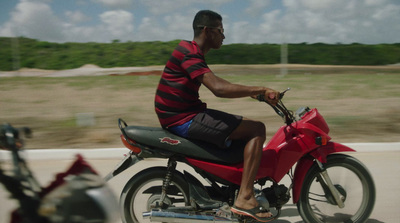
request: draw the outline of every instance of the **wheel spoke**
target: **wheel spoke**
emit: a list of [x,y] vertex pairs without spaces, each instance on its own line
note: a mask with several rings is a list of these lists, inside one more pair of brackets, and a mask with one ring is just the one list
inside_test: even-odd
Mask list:
[[[164,199],[162,199],[161,186],[166,175],[166,168],[156,167],[144,170],[133,177],[125,186],[121,195],[121,201],[120,201],[124,222],[131,223],[138,223],[136,222],[145,223],[150,222],[150,219],[143,219],[143,213],[150,211],[155,208],[160,209],[171,207],[177,207],[189,205],[188,186],[182,174],[175,172],[174,177],[169,183],[168,189]],[[159,202],[163,200],[163,204]]]
[[319,166],[314,166],[307,175],[303,187],[302,195],[298,204],[299,212],[306,222],[344,222],[348,221],[355,222],[362,222],[366,220],[371,212],[373,207],[375,195],[375,188],[371,176],[365,167],[357,159],[341,154],[331,156],[327,163],[324,165],[334,186],[342,198],[345,205],[343,208],[339,208],[329,189],[327,189],[325,184],[319,175]]

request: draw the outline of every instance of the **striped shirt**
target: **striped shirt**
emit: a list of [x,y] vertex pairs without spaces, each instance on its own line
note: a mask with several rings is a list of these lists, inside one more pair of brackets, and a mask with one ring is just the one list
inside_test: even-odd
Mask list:
[[206,64],[203,52],[200,49],[196,42],[182,40],[173,52],[165,67],[156,92],[155,101],[155,109],[161,125],[164,128],[181,125],[189,121],[197,114],[205,110],[207,105],[199,99],[199,90],[201,83],[197,81],[196,77],[197,77],[211,71]]

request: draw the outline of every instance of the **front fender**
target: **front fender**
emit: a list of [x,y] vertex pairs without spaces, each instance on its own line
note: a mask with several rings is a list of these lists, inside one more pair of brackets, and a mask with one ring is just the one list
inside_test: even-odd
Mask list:
[[328,155],[333,153],[344,152],[356,152],[352,149],[339,143],[332,142],[328,142],[326,146],[321,146],[311,152],[307,156],[303,156],[297,163],[294,175],[292,196],[293,194],[293,203],[297,203],[300,197],[300,194],[305,176],[313,164],[315,159],[319,160],[322,163],[326,163]]

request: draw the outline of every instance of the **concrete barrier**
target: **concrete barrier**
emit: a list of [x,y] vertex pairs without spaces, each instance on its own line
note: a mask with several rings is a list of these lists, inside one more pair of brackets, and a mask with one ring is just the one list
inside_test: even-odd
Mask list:
[[[126,148],[100,148],[98,149],[38,149],[32,150],[26,149],[23,154],[27,160],[58,160],[73,159],[76,154],[80,154],[89,159],[116,159],[123,158],[124,154],[128,153],[129,150]],[[354,149],[359,152],[387,152],[400,151],[400,142],[395,142],[391,143],[344,143],[344,145]],[[11,158],[9,151],[0,150],[0,160],[7,160]]]

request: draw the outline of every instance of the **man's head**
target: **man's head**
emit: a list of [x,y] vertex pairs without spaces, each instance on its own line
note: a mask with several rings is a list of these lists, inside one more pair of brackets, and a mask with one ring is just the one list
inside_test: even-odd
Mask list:
[[217,13],[210,10],[201,10],[196,14],[194,18],[193,23],[194,37],[199,36],[202,30],[205,26],[208,27],[218,27],[221,23],[222,25],[222,16]]
[[222,16],[219,14],[210,10],[200,10],[195,16],[193,22],[194,38],[199,37],[203,34],[204,34],[204,38],[209,42],[211,48],[217,49],[221,47],[223,39],[225,38],[224,33],[224,31],[222,23]]

